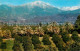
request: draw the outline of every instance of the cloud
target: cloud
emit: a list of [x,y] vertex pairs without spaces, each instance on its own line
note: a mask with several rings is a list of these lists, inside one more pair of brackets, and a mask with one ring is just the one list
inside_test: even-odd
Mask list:
[[75,10],[80,8],[80,6],[73,6],[71,7],[64,7],[60,9],[67,11],[68,10]]

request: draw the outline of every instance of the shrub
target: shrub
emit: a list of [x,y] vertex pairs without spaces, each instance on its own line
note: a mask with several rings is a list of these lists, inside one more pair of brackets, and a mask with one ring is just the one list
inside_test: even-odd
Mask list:
[[52,43],[49,41],[49,37],[46,33],[43,37],[43,40],[42,40],[45,46],[46,45],[50,45]]
[[22,42],[22,37],[18,35],[14,34],[16,35],[14,37],[16,41]]
[[33,51],[32,46],[32,42],[30,37],[28,36],[24,36],[23,39],[23,45],[24,51]]
[[74,31],[72,34],[72,38],[73,40],[78,42],[79,41],[78,32]]
[[38,36],[37,35],[33,35],[32,38],[32,42],[34,46],[35,49],[39,48],[41,47],[39,47],[41,43]]
[[1,44],[1,49],[6,49],[6,44],[7,43],[3,42]]
[[61,37],[58,36],[60,35],[54,34],[52,38],[53,42],[55,43],[59,50],[60,51],[64,51],[65,49],[66,44],[64,42]]
[[80,45],[76,44],[78,43],[72,43],[74,44],[70,45],[70,49],[67,51],[80,51]]
[[32,38],[32,42],[35,46],[35,44],[40,44],[40,41],[38,36],[37,35],[33,35]]
[[58,36],[60,35],[54,34],[52,38],[52,39],[54,43],[58,43],[58,41],[62,41],[62,39]]
[[14,42],[13,51],[21,51],[20,45],[21,44],[17,41]]
[[80,14],[77,18],[76,22],[75,23],[75,28],[80,34]]
[[65,43],[71,40],[70,36],[68,35],[70,34],[67,34],[63,33],[62,36],[63,40]]

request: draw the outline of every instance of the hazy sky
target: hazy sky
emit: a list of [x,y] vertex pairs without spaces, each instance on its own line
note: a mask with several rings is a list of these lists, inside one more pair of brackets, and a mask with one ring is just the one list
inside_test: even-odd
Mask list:
[[0,4],[8,4],[15,5],[19,5],[31,2],[37,1],[41,1],[46,2],[54,6],[59,7],[69,7],[76,6],[80,6],[80,0],[0,0]]

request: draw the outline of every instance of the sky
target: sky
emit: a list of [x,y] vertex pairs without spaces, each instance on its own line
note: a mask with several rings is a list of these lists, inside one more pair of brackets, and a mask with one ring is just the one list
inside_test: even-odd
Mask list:
[[20,5],[31,2],[38,1],[42,1],[50,4],[57,7],[71,7],[80,6],[80,0],[0,0],[0,4],[4,4],[15,5]]

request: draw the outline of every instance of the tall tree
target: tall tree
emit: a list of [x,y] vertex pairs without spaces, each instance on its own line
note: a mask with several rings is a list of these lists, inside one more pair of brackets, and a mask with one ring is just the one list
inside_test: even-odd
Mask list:
[[32,45],[32,41],[30,37],[28,36],[24,36],[23,39],[23,45],[24,51],[33,51]]
[[42,25],[41,21],[39,24],[40,28]]
[[32,38],[32,42],[34,46],[35,49],[37,49],[38,45],[42,44],[41,43],[38,36],[37,35],[33,35]]
[[80,45],[76,43],[72,43],[74,44],[70,45],[70,47],[68,51],[80,51]]
[[71,39],[70,35],[65,32],[66,33],[63,33],[61,34],[64,42],[66,43],[71,40]]
[[13,51],[21,51],[20,44],[20,42],[15,40],[13,48]]
[[80,14],[77,18],[76,22],[75,23],[75,28],[80,34]]
[[78,32],[74,31],[72,34],[72,39],[77,42],[80,41],[80,37],[78,37]]
[[49,40],[49,35],[46,34],[43,36],[43,40],[42,40],[45,46],[46,45],[50,45],[51,43]]
[[35,46],[35,44],[40,44],[40,41],[38,36],[37,35],[33,35],[32,38],[32,42]]
[[59,50],[60,51],[67,51],[65,49],[66,45],[60,36],[56,34],[54,34],[52,38],[53,42],[55,43]]

